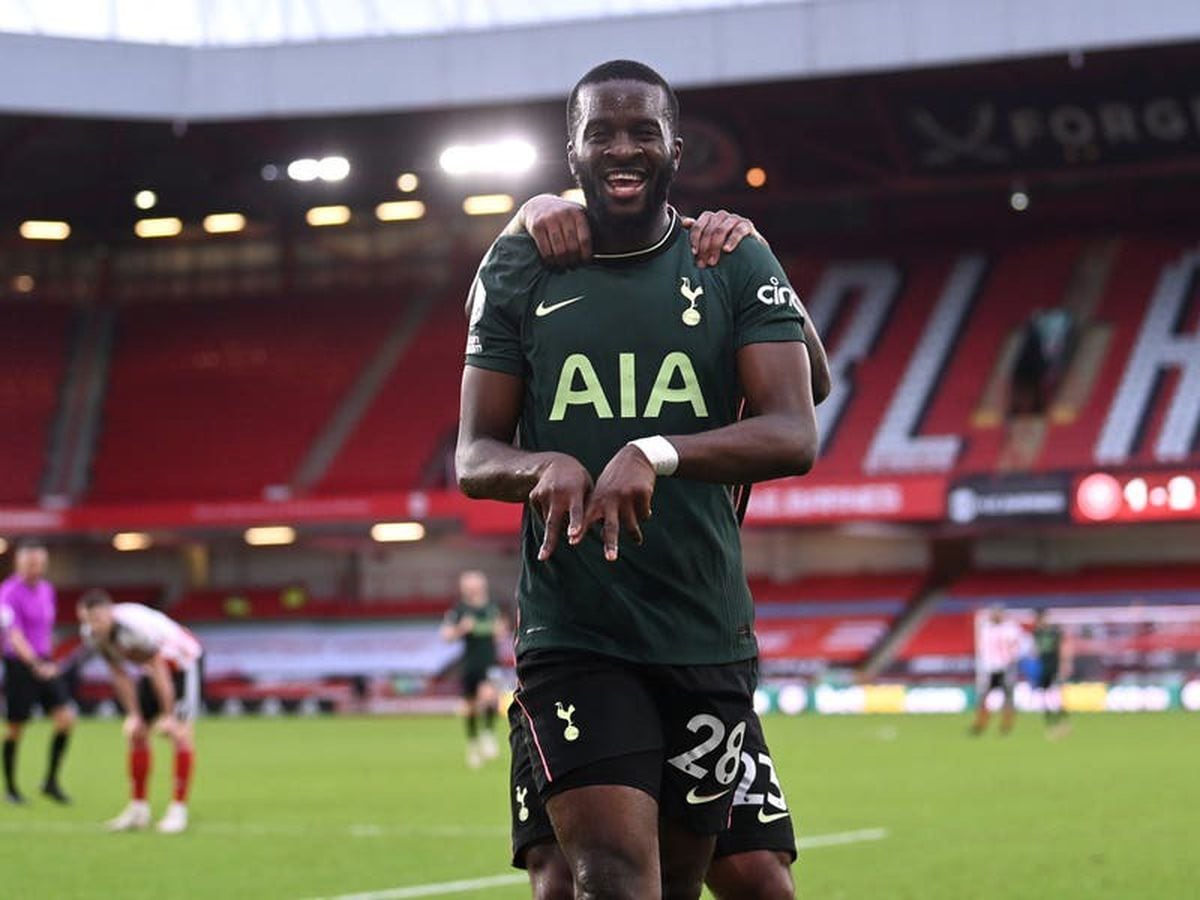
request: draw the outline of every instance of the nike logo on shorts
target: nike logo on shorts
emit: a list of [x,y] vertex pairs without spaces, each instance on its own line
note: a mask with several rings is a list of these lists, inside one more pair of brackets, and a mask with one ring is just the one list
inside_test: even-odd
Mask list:
[[585,295],[580,295],[548,305],[542,300],[535,309],[535,315],[539,317],[543,317],[560,309],[583,299]]
[[769,814],[760,808],[757,816],[760,823],[769,824],[778,820],[789,817],[790,813],[786,811],[779,813],[773,813]]
[[699,805],[719,799],[729,793],[731,789],[727,789],[718,793],[710,795],[703,795],[697,794],[696,788],[691,788],[686,796],[687,803],[691,805]]

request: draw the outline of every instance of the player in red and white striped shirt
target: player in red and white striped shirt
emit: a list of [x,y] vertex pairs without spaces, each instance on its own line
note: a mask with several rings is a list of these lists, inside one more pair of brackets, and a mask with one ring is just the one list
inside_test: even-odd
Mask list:
[[[151,823],[146,791],[151,759],[149,737],[151,726],[174,743],[174,798],[156,829],[163,833],[179,833],[188,826],[187,800],[194,757],[193,721],[201,705],[202,647],[192,633],[162,613],[137,603],[114,603],[106,592],[92,589],[83,595],[77,608],[84,640],[104,657],[112,675],[114,692],[126,713],[124,731],[128,739],[132,798],[125,810],[107,824],[111,831],[143,829]],[[126,668],[131,662],[143,672],[136,685]]]

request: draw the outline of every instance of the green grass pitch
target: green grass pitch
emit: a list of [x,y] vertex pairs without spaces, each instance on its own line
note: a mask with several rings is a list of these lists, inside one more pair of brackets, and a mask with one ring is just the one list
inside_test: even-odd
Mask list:
[[[1194,845],[1200,807],[1200,714],[1076,715],[1073,734],[1062,742],[1046,742],[1038,718],[1024,715],[1012,737],[966,738],[964,717],[769,718],[765,728],[802,837],[879,828],[887,831],[883,839],[806,850],[796,870],[800,897],[827,899],[947,900],[1007,898],[1179,898],[1197,896]],[[96,824],[118,811],[125,799],[124,757],[117,722],[83,722],[71,749],[64,781],[77,802],[64,810],[38,799],[27,808],[0,807],[0,898],[301,898],[326,897],[504,875],[507,870],[507,757],[476,773],[465,770],[460,723],[448,718],[342,719],[210,719],[200,723],[192,831],[182,836],[107,835]],[[41,774],[48,728],[33,724],[21,749],[20,782],[31,797]],[[159,813],[168,795],[170,748],[157,741],[151,799]],[[447,896],[494,898],[528,897],[522,884],[503,884]]]

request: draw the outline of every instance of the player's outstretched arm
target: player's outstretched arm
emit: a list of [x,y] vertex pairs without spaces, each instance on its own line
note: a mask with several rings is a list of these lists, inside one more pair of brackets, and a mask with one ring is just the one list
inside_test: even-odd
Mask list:
[[545,523],[545,536],[539,555],[544,561],[555,551],[562,529],[567,526],[570,535],[582,534],[583,507],[592,486],[591,476],[578,460],[566,454],[531,452],[512,446],[524,393],[522,378],[469,365],[464,368],[460,407],[460,424],[455,458],[459,488],[470,498],[515,502],[529,502]]

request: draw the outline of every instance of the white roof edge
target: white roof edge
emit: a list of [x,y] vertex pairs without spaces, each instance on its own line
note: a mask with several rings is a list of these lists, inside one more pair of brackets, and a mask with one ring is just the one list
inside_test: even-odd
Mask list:
[[1066,52],[1200,40],[1200,4],[1192,0],[1160,0],[1146,5],[1119,0],[818,0],[801,4],[770,5],[558,23],[491,30],[242,47],[187,47],[0,34],[0,112],[195,121],[392,111],[561,97],[585,69],[607,58],[632,57],[656,66],[679,88],[866,73]]

